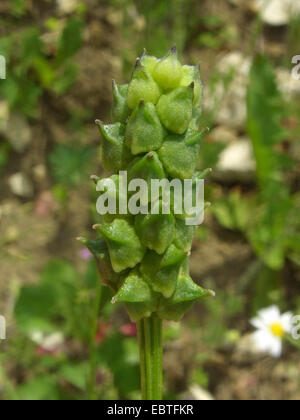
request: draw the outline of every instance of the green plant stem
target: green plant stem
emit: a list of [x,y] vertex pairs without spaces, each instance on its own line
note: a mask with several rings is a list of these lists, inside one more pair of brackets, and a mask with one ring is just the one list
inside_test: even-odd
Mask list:
[[87,392],[89,400],[93,401],[98,399],[96,387],[97,385],[96,374],[97,376],[97,344],[95,339],[99,326],[99,315],[100,307],[102,292],[102,288],[101,283],[97,285],[95,300],[94,299],[93,316],[91,329],[90,342],[90,348],[89,346],[90,355],[89,362],[90,360],[89,373],[87,383]]
[[141,378],[142,394],[142,400],[162,400],[162,381],[163,383],[162,374],[162,320],[155,315],[153,315],[149,318],[145,318],[138,323],[138,333],[140,353]]

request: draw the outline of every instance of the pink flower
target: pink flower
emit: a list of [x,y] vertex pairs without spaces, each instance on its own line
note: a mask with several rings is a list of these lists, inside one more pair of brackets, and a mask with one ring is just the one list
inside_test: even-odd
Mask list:
[[87,261],[91,260],[91,259],[93,256],[91,252],[86,248],[84,248],[80,250],[78,256],[79,254],[79,256],[82,260]]
[[127,323],[129,324],[124,324],[120,329],[121,334],[128,337],[135,337],[137,334],[137,328],[135,323]]

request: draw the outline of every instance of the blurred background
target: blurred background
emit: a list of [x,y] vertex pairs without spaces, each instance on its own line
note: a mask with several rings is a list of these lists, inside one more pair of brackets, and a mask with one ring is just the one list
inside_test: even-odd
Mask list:
[[276,359],[258,352],[249,337],[253,330],[248,321],[260,310],[274,304],[284,311],[300,314],[300,127],[300,79],[292,76],[292,57],[300,54],[300,1],[266,0],[146,0],[0,0],[0,54],[7,60],[6,79],[0,81],[0,314],[6,317],[8,339],[0,341],[0,400],[39,400],[140,399],[136,330],[123,309],[110,304],[111,293],[99,284],[95,266],[90,254],[75,240],[78,235],[93,236],[91,227],[95,221],[95,192],[89,178],[91,174],[102,175],[99,159],[100,137],[94,123],[95,118],[110,121],[111,79],[124,83],[130,77],[136,57],[145,46],[151,54],[161,56],[175,43],[184,62],[194,64],[201,63],[204,87],[203,127],[211,127],[203,145],[199,168],[213,167],[214,172],[206,184],[206,200],[211,202],[204,225],[199,227],[193,248],[192,275],[196,282],[217,291],[217,298],[199,302],[180,324],[165,323],[165,397],[171,399],[287,400],[300,399],[300,341],[286,340],[281,358]]

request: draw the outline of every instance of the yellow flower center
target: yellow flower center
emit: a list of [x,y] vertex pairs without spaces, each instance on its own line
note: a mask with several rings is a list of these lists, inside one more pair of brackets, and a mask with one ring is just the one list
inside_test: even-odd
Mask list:
[[275,337],[283,338],[285,332],[284,329],[280,323],[275,323],[270,326],[270,329],[272,333]]

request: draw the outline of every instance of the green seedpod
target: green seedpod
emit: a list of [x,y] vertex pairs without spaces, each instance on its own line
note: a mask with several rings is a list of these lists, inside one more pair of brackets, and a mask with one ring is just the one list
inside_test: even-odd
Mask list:
[[166,298],[171,297],[175,290],[177,285],[177,281],[182,263],[186,257],[185,253],[174,246],[176,245],[171,245],[163,255],[158,254],[153,251],[148,251],[141,264],[140,271],[145,279],[152,288],[155,291],[162,294]]
[[153,71],[155,67],[159,61],[156,57],[148,55],[147,55],[146,51],[144,51],[141,57],[141,63],[142,65],[149,74],[153,77]]
[[96,261],[99,274],[100,274],[101,281],[115,291],[119,289],[118,288],[120,283],[120,275],[115,273],[111,264],[109,254],[108,248],[106,243],[104,239],[89,240],[85,238],[77,238],[81,243],[86,246],[93,255]]
[[114,81],[113,82],[113,104],[112,113],[113,121],[116,122],[120,122],[125,124],[130,114],[130,109],[127,103],[128,85],[129,84],[119,85]]
[[200,147],[200,143],[203,137],[202,133],[194,131],[193,132],[189,131],[186,136],[181,136],[171,135],[167,137],[158,153],[161,161],[168,175],[175,178],[186,179],[191,179],[194,173],[199,157]]
[[[113,175],[108,178],[99,179],[97,182],[97,187],[96,189],[99,193],[99,195],[96,206],[101,222],[108,223],[112,223],[116,218],[121,219],[125,219],[129,221],[133,218],[130,213],[120,214],[120,200],[124,203],[126,202],[127,196],[125,192],[120,191],[120,175]],[[103,209],[107,210],[105,214],[100,211]]]
[[[204,171],[200,172],[195,172],[192,177],[191,179],[192,183],[192,192],[191,190],[192,195],[191,199],[192,203],[196,203],[197,187],[197,181],[205,179],[209,173],[213,170],[209,168]],[[182,207],[182,211],[179,213],[175,211],[175,206],[176,201],[179,201],[179,197],[174,198],[174,194],[172,194],[171,197],[171,208],[173,213],[176,214],[176,218],[185,222],[187,218],[192,218],[196,217],[196,214],[192,213],[187,213],[183,203]],[[184,180],[182,180],[182,189],[184,192]],[[205,209],[209,203],[204,204],[203,202],[202,205]],[[182,202],[184,201],[184,197],[182,194]],[[201,211],[203,210],[203,208],[197,209]]]
[[132,80],[129,85],[128,89],[127,98],[127,103],[131,109],[135,109],[139,104],[141,100],[155,104],[157,103],[161,95],[161,90],[156,82],[155,82],[150,73],[141,63],[141,59],[137,59],[136,68],[134,72]]
[[173,133],[178,134],[183,134],[188,128],[190,124],[192,119],[193,109],[193,98],[194,94],[193,92],[194,88],[193,84],[188,87],[180,87],[172,91],[161,96],[158,102],[157,107],[157,111],[160,119],[166,129]]
[[158,315],[163,319],[175,321],[178,322],[191,307],[195,301],[201,298],[212,296],[214,296],[214,292],[210,290],[206,290],[195,284],[189,275],[185,275],[181,274],[178,279],[176,290],[173,296],[170,298],[162,301],[160,305],[160,309],[158,311]]
[[102,160],[103,166],[106,170],[111,171],[117,172],[126,168],[132,158],[129,150],[126,146],[125,141],[125,127],[122,123],[117,123],[109,125],[106,125],[100,121],[97,121],[103,139],[102,146]]
[[138,237],[133,226],[128,221],[120,219],[116,219],[110,224],[96,225],[95,228],[104,238],[106,240],[109,251],[111,262],[113,269],[117,274],[129,268],[133,268],[142,261],[147,249],[143,246]]
[[166,91],[177,88],[179,87],[183,75],[183,71],[181,63],[178,59],[178,55],[176,47],[173,47],[168,53],[165,57],[158,61],[158,62],[153,69],[153,76],[154,80],[158,83],[161,88]]
[[156,310],[157,306],[157,300],[148,284],[143,278],[138,269],[134,269],[125,278],[118,292],[113,299],[113,303],[125,303],[128,312],[130,317],[133,322],[138,322],[140,319],[151,316],[152,313]]
[[137,215],[135,219],[135,228],[138,235],[142,243],[149,249],[154,251],[158,254],[163,254],[172,243],[174,238],[175,230],[175,217],[171,214],[163,214],[160,210],[160,214]]
[[192,85],[190,84],[194,83],[194,97],[193,104],[196,108],[197,107],[201,104],[202,98],[203,87],[202,84],[200,72],[200,65],[196,66],[187,66],[187,65],[182,67],[182,78],[180,84],[180,86],[186,87]]
[[126,132],[126,145],[130,148],[133,155],[136,155],[156,150],[160,148],[162,144],[164,136],[164,130],[156,111],[155,105],[150,102],[141,101],[138,106],[132,114],[128,122]]
[[151,201],[151,182],[153,179],[157,180],[166,179],[166,175],[162,164],[156,152],[150,152],[142,158],[135,159],[130,166],[128,172],[128,178],[129,182],[137,179],[146,181],[148,191],[141,191],[142,198],[141,199],[143,205]]
[[186,225],[185,220],[183,220],[176,218],[175,221],[175,231],[174,244],[175,244],[177,248],[185,252],[189,252],[191,249],[193,240],[195,233],[195,226],[190,226]]

